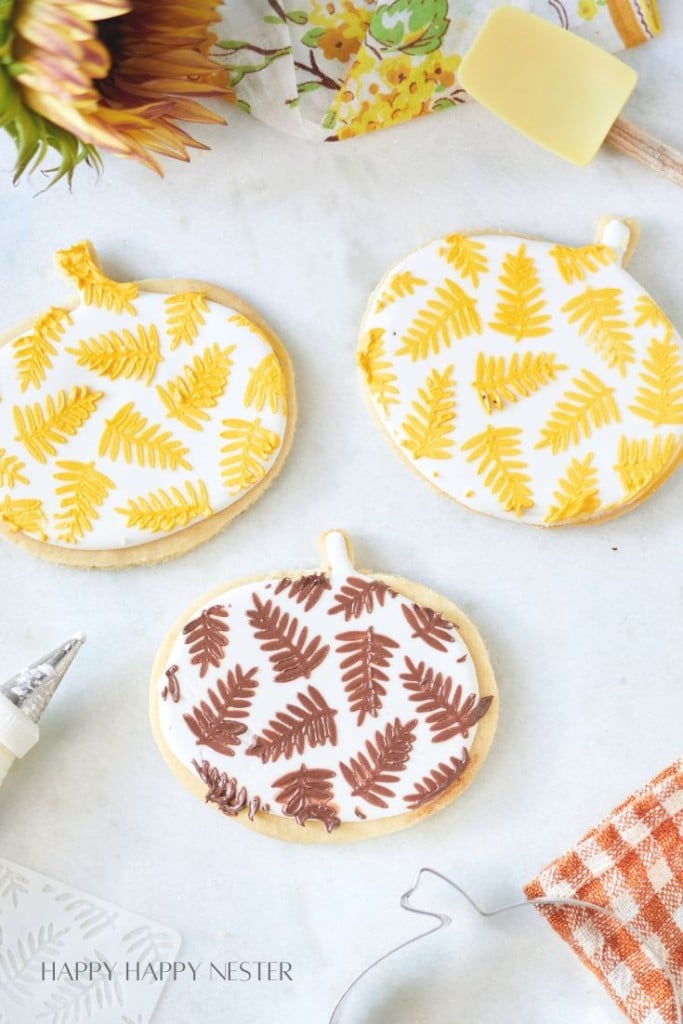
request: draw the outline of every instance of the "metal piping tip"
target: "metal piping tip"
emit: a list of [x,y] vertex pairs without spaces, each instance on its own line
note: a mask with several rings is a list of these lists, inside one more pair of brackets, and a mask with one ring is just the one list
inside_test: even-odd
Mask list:
[[34,722],[38,722],[67,671],[85,640],[84,634],[80,633],[75,635],[57,648],[0,686],[0,693],[11,701],[28,717]]

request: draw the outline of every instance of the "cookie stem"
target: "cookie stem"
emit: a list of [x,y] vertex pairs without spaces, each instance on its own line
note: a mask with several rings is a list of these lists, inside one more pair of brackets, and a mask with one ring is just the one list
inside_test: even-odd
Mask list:
[[324,533],[320,539],[320,546],[322,550],[325,567],[333,573],[343,575],[349,575],[354,569],[353,551],[347,534],[340,530],[332,530]]
[[632,254],[632,250],[635,245],[637,231],[634,231],[634,224],[626,220],[609,217],[600,221],[598,225],[598,242],[613,250],[617,257],[618,262],[623,265]]

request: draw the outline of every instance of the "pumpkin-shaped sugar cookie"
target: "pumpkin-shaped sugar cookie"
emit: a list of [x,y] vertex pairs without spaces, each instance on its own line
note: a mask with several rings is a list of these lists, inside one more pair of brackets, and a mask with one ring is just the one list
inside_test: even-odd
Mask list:
[[232,583],[202,598],[183,614],[157,654],[151,681],[151,715],[155,737],[168,764],[191,791],[225,815],[275,837],[295,841],[322,842],[370,837],[404,828],[449,804],[470,782],[488,752],[497,720],[496,688],[486,651],[474,626],[453,603],[423,587],[400,577],[372,574],[355,568],[346,535],[336,530],[324,535],[325,563],[321,570],[257,577]]
[[58,264],[78,290],[78,300],[50,309],[3,336],[0,343],[0,531],[34,553],[53,560],[83,566],[115,566],[154,561],[184,552],[216,533],[257,498],[278,472],[291,445],[295,416],[293,381],[288,354],[267,326],[237,298],[219,288],[189,279],[118,283],[105,277],[88,242],[57,253]]
[[444,236],[410,255],[386,275],[372,297],[362,327],[358,357],[362,375],[376,418],[413,468],[440,491],[475,511],[531,524],[550,526],[601,521],[636,506],[673,471],[683,455],[683,342],[657,303],[622,267],[631,246],[631,227],[625,221],[605,220],[596,244],[574,247],[501,234]]

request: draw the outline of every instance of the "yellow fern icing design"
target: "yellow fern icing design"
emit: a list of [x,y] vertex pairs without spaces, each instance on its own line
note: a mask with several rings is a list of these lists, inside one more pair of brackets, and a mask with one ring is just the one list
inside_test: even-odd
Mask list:
[[484,409],[489,413],[528,396],[555,380],[558,373],[567,369],[567,365],[557,364],[555,354],[545,352],[535,353],[529,351],[520,356],[516,351],[507,359],[503,356],[486,356],[482,351],[478,354],[475,369],[475,378],[472,384]]
[[166,328],[171,341],[171,352],[183,344],[191,345],[197,337],[205,321],[205,315],[209,309],[204,292],[187,291],[167,297],[164,302],[166,314]]
[[559,481],[553,497],[553,501],[545,520],[547,524],[574,521],[592,516],[600,507],[600,501],[597,469],[594,464],[594,455],[591,451],[584,459],[573,458],[563,478]]
[[621,290],[616,288],[594,289],[588,286],[585,291],[570,300],[562,306],[562,312],[568,315],[568,322],[572,324],[576,323],[580,332],[610,368],[617,368],[622,377],[626,375],[627,365],[635,362],[635,351],[631,343],[633,336],[626,328],[627,324],[623,317]]
[[76,357],[78,365],[89,369],[101,376],[114,381],[120,378],[138,380],[143,380],[149,384],[155,375],[158,364],[163,358],[160,351],[159,333],[153,324],[146,328],[139,323],[134,334],[126,328],[121,332],[111,331],[98,337],[80,341],[77,347],[68,347],[64,350]]
[[389,415],[390,407],[398,403],[399,390],[396,385],[397,375],[390,370],[393,364],[387,356],[384,340],[385,331],[381,328],[374,328],[366,333],[362,340],[358,355],[358,364],[363,374],[371,394],[385,415]]
[[488,261],[485,255],[485,245],[473,238],[464,235],[452,234],[444,237],[439,253],[464,279],[469,279],[474,287],[478,289],[480,276],[488,271]]
[[230,370],[233,364],[230,356],[236,346],[221,348],[217,343],[205,349],[202,355],[196,355],[191,363],[185,367],[182,374],[168,383],[166,387],[157,384],[157,391],[169,417],[174,418],[191,429],[199,431],[210,418],[208,410],[215,408],[227,386]]
[[474,297],[468,294],[455,281],[447,280],[435,290],[436,297],[429,300],[420,311],[404,336],[400,345],[395,354],[399,356],[408,355],[413,362],[419,359],[426,359],[431,353],[438,354],[442,348],[450,348],[452,338],[461,339],[482,332],[482,326]]
[[15,406],[13,412],[16,431],[15,439],[22,443],[31,457],[41,463],[45,463],[48,456],[54,456],[57,451],[56,445],[65,445],[68,437],[74,436],[94,412],[103,394],[91,391],[87,388],[74,386],[69,393],[61,389],[55,397],[48,396],[42,405],[38,402],[21,408]]
[[242,313],[234,313],[228,317],[228,322],[244,328],[257,337],[264,339],[266,338],[264,331],[255,323]]
[[503,262],[501,274],[499,280],[501,287],[497,290],[498,301],[493,319],[489,326],[499,333],[510,336],[517,342],[525,338],[536,338],[550,333],[550,316],[541,312],[547,305],[534,260],[526,254],[526,243],[521,243],[516,253],[507,253]]
[[136,311],[132,303],[138,296],[138,286],[134,283],[121,283],[110,280],[100,270],[93,248],[87,241],[76,245],[69,249],[59,251],[56,256],[58,264],[67,277],[73,281],[81,294],[84,303],[88,306],[95,306],[119,314],[125,311],[134,315]]
[[22,474],[22,470],[25,469],[25,464],[16,457],[8,453],[4,448],[0,448],[0,487],[14,488],[18,484],[29,484],[28,479]]
[[417,397],[411,404],[412,412],[403,420],[402,427],[404,439],[401,443],[414,459],[428,458],[441,460],[452,458],[450,450],[454,444],[453,435],[456,416],[454,374],[454,368],[451,364],[441,373],[435,369],[428,376],[423,387],[418,389]]
[[621,417],[614,395],[614,388],[608,386],[595,375],[585,370],[581,377],[572,379],[573,390],[566,392],[563,397],[555,406],[547,423],[541,431],[541,437],[535,448],[540,449],[549,447],[554,454],[565,450],[572,444],[578,444],[582,438],[590,438],[593,428],[597,429],[613,422],[619,422]]
[[253,406],[260,413],[266,405],[273,412],[281,411],[286,414],[286,380],[280,363],[275,353],[271,353],[262,359],[258,365],[250,370],[250,375],[244,394],[244,403],[247,408]]
[[375,312],[379,313],[398,300],[407,296],[413,295],[417,289],[425,286],[429,283],[425,279],[418,277],[409,271],[396,273],[388,282],[386,286],[380,293],[375,302]]
[[[646,497],[683,459],[683,338],[660,308],[622,266],[633,245],[631,222],[611,220],[600,227],[597,244],[577,247],[491,232],[479,235],[454,234],[428,242],[391,266],[368,305],[358,340],[357,357],[366,394],[381,429],[419,475],[442,493],[477,512],[545,527],[597,521],[625,512]],[[426,281],[411,296],[380,304],[376,297],[390,296],[393,281]]]
[[151,423],[134,408],[134,403],[130,402],[121,408],[112,418],[107,420],[99,445],[98,454],[116,460],[120,453],[127,464],[135,462],[141,467],[145,467],[175,470],[182,469],[188,470],[192,468],[185,456],[189,454],[189,449],[173,438],[171,431],[164,431],[160,425]]
[[29,498],[17,499],[12,499],[7,495],[0,504],[0,519],[10,532],[34,535],[42,541],[48,540],[44,528],[46,520],[42,500]]
[[477,468],[478,475],[482,476],[484,485],[491,490],[505,511],[512,512],[519,516],[527,509],[531,508],[534,503],[530,486],[531,478],[528,472],[528,463],[521,458],[521,443],[522,429],[515,427],[496,427],[488,426],[485,431],[471,438],[462,445],[462,451],[469,453],[466,461],[478,463]]
[[640,385],[635,396],[635,404],[628,407],[636,415],[651,422],[656,427],[664,425],[683,425],[683,361],[680,348],[668,336],[662,341],[653,338],[648,347],[639,376]]
[[174,486],[167,490],[162,489],[144,496],[131,499],[126,507],[115,509],[118,513],[126,517],[126,528],[156,533],[169,533],[186,527],[196,520],[208,517],[214,514],[209,502],[208,492],[205,484],[201,480],[195,485],[188,481],[184,484],[184,491]]
[[[58,252],[58,263],[80,294],[80,301],[55,305],[12,331],[2,327],[0,350],[0,533],[20,532],[46,543],[42,556],[72,565],[127,565],[164,558],[190,548],[223,529],[277,474],[290,446],[296,410],[288,354],[260,316],[224,291],[191,279],[118,284],[106,277],[89,242]],[[168,540],[188,527],[188,535]]]
[[280,437],[263,426],[260,418],[252,420],[234,418],[223,420],[223,430],[220,435],[226,442],[221,449],[223,457],[220,463],[223,482],[226,489],[232,493],[243,491],[263,479],[267,470],[267,463],[280,446]]
[[617,254],[609,246],[599,244],[575,247],[556,245],[549,250],[548,255],[554,259],[558,270],[563,280],[568,284],[584,281],[588,275],[595,273],[603,267],[615,262]]
[[662,341],[670,341],[673,335],[674,331],[673,325],[669,319],[650,297],[646,295],[642,295],[637,300],[635,306],[636,317],[634,326],[639,327],[646,324],[656,329],[661,328],[663,329]]
[[631,496],[651,486],[670,465],[677,451],[676,436],[671,433],[663,437],[657,434],[649,443],[647,438],[635,439],[620,438],[616,463],[614,467],[618,473],[626,493]]
[[54,478],[61,485],[56,488],[56,494],[60,502],[60,510],[54,518],[58,524],[58,538],[66,544],[75,544],[93,529],[93,521],[99,518],[98,508],[106,501],[108,494],[116,487],[112,480],[96,469],[94,462],[58,461],[56,465],[59,471]]
[[52,367],[52,359],[57,353],[56,344],[64,333],[66,326],[72,323],[71,315],[64,309],[53,307],[36,320],[30,333],[23,335],[12,342],[12,349],[22,393],[32,386],[37,389],[45,380],[48,372]]

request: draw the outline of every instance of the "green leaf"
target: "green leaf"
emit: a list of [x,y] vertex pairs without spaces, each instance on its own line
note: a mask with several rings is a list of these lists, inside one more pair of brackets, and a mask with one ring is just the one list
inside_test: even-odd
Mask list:
[[455,100],[447,97],[443,97],[435,101],[432,109],[436,111],[449,108],[457,105]]
[[285,24],[285,19],[275,15],[268,15],[263,18],[263,22],[270,24],[276,24],[278,25]]
[[448,17],[448,0],[394,0],[394,2],[380,5],[370,20],[369,33],[384,49],[401,51],[409,55],[423,55],[433,52],[439,48],[450,23]]
[[308,20],[308,14],[304,11],[291,11],[287,13],[287,20],[298,25],[302,25],[307,24]]
[[317,28],[313,28],[307,31],[301,38],[301,43],[305,46],[312,47],[316,47],[318,39],[327,31],[323,28],[319,27]]
[[336,125],[337,117],[336,113],[333,109],[329,109],[325,115],[321,123],[323,128],[327,129],[331,129]]
[[297,85],[297,90],[299,94],[311,92],[318,90],[322,87],[322,83],[312,81],[303,83]]

